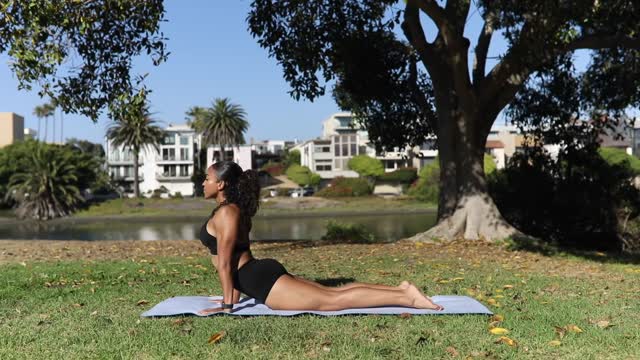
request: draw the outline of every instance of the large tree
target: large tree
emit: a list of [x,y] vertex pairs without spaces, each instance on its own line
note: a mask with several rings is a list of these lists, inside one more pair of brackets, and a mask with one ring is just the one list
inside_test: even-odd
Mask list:
[[80,113],[96,120],[102,108],[114,101],[122,94],[133,94],[136,87],[141,85],[142,76],[132,80],[130,73],[133,57],[142,53],[150,55],[155,66],[166,59],[164,38],[158,27],[164,19],[163,0],[132,1],[128,0],[62,1],[58,0],[10,0],[0,2],[0,54],[7,52],[11,60],[9,65],[18,80],[20,89],[31,89],[34,83],[40,85],[39,95],[51,98],[65,113]]
[[107,137],[111,142],[114,147],[121,146],[132,151],[133,157],[134,185],[134,193],[136,198],[140,197],[139,182],[139,158],[140,152],[152,148],[159,152],[159,144],[164,136],[164,132],[160,127],[156,125],[156,121],[152,119],[144,92],[141,96],[129,97],[125,97],[115,102],[110,105],[110,112],[114,119],[107,131]]
[[[619,108],[639,102],[640,70],[637,65],[640,42],[639,2],[632,0],[597,1],[592,0],[550,1],[481,0],[473,3],[469,0],[343,1],[253,0],[248,18],[249,30],[281,65],[294,97],[313,99],[324,94],[327,82],[334,82],[333,94],[340,106],[355,113],[378,148],[422,144],[429,134],[436,134],[440,168],[440,187],[438,207],[438,224],[427,232],[416,235],[413,240],[437,238],[495,239],[518,235],[519,231],[505,221],[487,191],[483,161],[486,139],[496,118],[527,86],[527,80],[533,75],[553,69],[556,64],[581,49],[589,49],[592,60],[583,80],[594,109],[615,105]],[[495,34],[501,34],[507,42],[506,50],[493,67],[487,68],[490,43]],[[483,26],[475,35],[467,27],[468,19],[477,13],[483,20]],[[424,21],[432,23],[433,33],[425,33]],[[467,36],[475,39],[474,56],[470,59],[471,42]],[[613,87],[622,82],[626,85],[622,88]]]
[[232,145],[245,144],[244,133],[248,128],[249,124],[246,119],[246,112],[240,105],[234,104],[227,98],[216,98],[213,102],[211,107],[205,108],[197,106],[193,107],[187,111],[188,122],[196,132],[202,135],[203,148],[209,145],[220,145],[221,149],[221,160],[227,160],[225,157],[225,145]]

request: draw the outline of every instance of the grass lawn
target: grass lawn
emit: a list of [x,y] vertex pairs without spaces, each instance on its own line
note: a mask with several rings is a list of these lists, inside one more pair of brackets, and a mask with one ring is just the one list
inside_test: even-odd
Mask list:
[[[176,295],[205,295],[222,294],[204,248],[196,241],[118,242],[44,242],[0,242],[0,359],[29,358],[47,359],[74,358],[133,358],[298,359],[302,358],[369,359],[395,358],[552,359],[638,359],[640,354],[640,265],[610,259],[604,254],[592,253],[594,260],[561,254],[550,257],[523,251],[511,251],[497,245],[459,243],[432,245],[405,243],[365,245],[252,244],[256,258],[273,257],[281,260],[290,272],[317,280],[378,282],[395,285],[405,278],[419,285],[429,294],[462,294],[477,298],[502,317],[502,321],[479,315],[450,316],[363,316],[325,317],[306,315],[295,317],[200,317],[139,318],[140,314],[161,300]],[[208,343],[210,336],[222,330],[225,334],[219,342]],[[499,336],[490,332],[490,326],[506,329],[508,333]]]
[[[312,213],[319,214],[337,212],[347,212],[354,213],[361,212],[390,211],[401,212],[410,211],[433,210],[437,209],[437,205],[421,202],[410,198],[392,199],[386,199],[375,196],[326,199],[316,197],[294,198],[287,198],[283,197],[271,198],[266,202],[261,202],[257,216],[265,216],[287,214]],[[145,199],[116,199],[93,205],[87,209],[78,212],[72,217],[127,216],[174,216],[178,214],[182,216],[203,216],[211,211],[215,205],[215,201],[198,198],[170,199]]]

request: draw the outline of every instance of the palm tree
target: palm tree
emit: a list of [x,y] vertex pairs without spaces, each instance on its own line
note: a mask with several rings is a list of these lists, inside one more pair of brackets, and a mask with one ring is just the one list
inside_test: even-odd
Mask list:
[[16,212],[19,218],[30,217],[39,220],[45,220],[68,215],[72,212],[84,201],[77,186],[78,179],[76,174],[77,170],[73,160],[68,152],[65,152],[46,144],[38,143],[36,149],[18,171],[11,176],[7,194],[7,198],[11,198],[19,204]]
[[[46,103],[42,105],[40,105],[35,107],[33,113],[38,119],[38,130],[37,134],[39,138],[41,135],[41,120],[49,116],[49,111]],[[46,141],[46,137],[44,140]]]
[[134,109],[135,105],[124,105],[130,109],[117,112],[121,117],[112,122],[107,131],[107,137],[115,147],[121,146],[132,151],[134,163],[134,190],[136,198],[140,196],[138,173],[139,155],[141,150],[152,147],[158,150],[160,142],[164,135],[164,131],[156,125],[156,121],[152,119],[147,105],[144,105],[142,109]]
[[246,119],[246,113],[240,105],[232,104],[228,98],[216,98],[213,103],[211,108],[193,107],[187,112],[189,123],[194,130],[203,136],[203,145],[214,145],[219,144],[221,148],[221,159],[225,161],[225,153],[224,146],[228,144],[245,144],[244,133],[247,129],[249,125]]

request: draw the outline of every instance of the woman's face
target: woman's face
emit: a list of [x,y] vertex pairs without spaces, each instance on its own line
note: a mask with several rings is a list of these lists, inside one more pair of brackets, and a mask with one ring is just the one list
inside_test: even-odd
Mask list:
[[204,198],[206,199],[215,198],[219,192],[224,188],[224,182],[219,180],[214,169],[210,166],[207,170],[207,174],[205,179],[203,183],[204,193]]

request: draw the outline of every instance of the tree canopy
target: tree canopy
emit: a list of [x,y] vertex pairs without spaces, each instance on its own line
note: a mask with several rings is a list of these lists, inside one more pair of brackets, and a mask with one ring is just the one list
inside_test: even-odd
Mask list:
[[96,120],[102,108],[123,94],[133,94],[141,84],[143,76],[131,76],[132,58],[143,53],[149,55],[155,65],[165,61],[168,54],[160,27],[165,12],[162,0],[135,1],[121,0],[66,1],[46,0],[11,1],[0,3],[0,53],[7,53],[11,59],[10,66],[19,83],[19,89],[31,90],[34,84],[40,85],[39,96],[50,97],[66,113],[80,113]]

